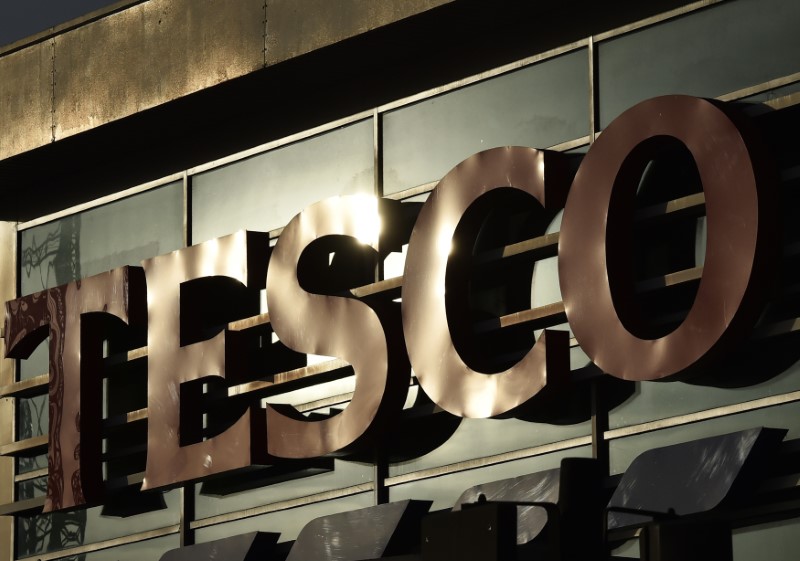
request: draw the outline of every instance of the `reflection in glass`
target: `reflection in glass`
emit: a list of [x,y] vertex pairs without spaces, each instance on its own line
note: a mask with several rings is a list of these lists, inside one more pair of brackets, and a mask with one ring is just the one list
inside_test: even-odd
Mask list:
[[796,55],[800,50],[800,35],[795,31],[800,17],[800,3],[781,0],[737,0],[721,3],[685,16],[599,43],[597,47],[599,68],[600,126],[605,127],[620,113],[638,102],[658,95],[683,94],[707,97],[715,97],[797,72],[800,68]]
[[783,428],[789,430],[785,440],[800,438],[800,403],[790,403],[723,417],[719,417],[700,423],[691,424],[613,440],[609,442],[610,472],[614,474],[624,472],[636,457],[647,450],[717,435],[721,435],[757,427]]
[[[183,191],[181,181],[158,188],[32,228],[23,231],[20,235],[20,289],[23,296],[126,265],[140,265],[142,260],[178,249],[183,246]],[[20,361],[20,379],[28,379],[48,372],[47,342],[45,341],[34,352],[29,359]]]
[[582,49],[430,99],[386,113],[383,121],[384,133],[384,192],[388,194],[441,179],[451,168],[470,155],[493,147],[515,145],[543,148],[588,135],[589,129],[588,64],[587,51]]
[[195,536],[197,544],[231,536],[254,531],[275,532],[280,533],[279,543],[294,540],[306,524],[312,520],[321,516],[354,510],[373,506],[373,492],[366,492],[355,495],[274,512],[236,521],[198,529]]
[[571,457],[591,457],[591,447],[584,446],[543,455],[481,468],[413,482],[399,485],[390,488],[390,498],[392,502],[409,499],[432,500],[433,504],[430,510],[437,510],[445,508],[451,508],[460,495],[469,488],[476,485],[538,472],[559,467],[562,458]]
[[245,229],[259,231],[268,231],[285,226],[294,216],[311,204],[332,196],[361,193],[374,194],[374,166],[372,122],[367,120],[193,176],[192,181],[192,240],[194,244]]
[[175,490],[163,494],[168,508],[126,518],[116,518],[102,515],[103,507],[98,507],[82,510],[16,517],[16,536],[17,554],[21,557],[54,551],[102,541],[126,535],[164,527],[178,523],[180,516],[180,492]]

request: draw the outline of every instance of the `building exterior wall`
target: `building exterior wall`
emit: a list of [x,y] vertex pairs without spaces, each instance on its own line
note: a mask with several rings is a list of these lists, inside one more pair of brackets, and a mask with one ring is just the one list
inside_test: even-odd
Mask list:
[[[158,559],[166,550],[258,530],[281,532],[281,542],[290,542],[314,517],[408,499],[432,500],[434,510],[450,508],[467,487],[557,467],[562,457],[595,457],[602,463],[609,487],[646,450],[764,425],[788,429],[787,442],[800,437],[797,408],[800,392],[793,291],[795,285],[793,204],[798,164],[793,133],[800,93],[797,28],[800,12],[789,0],[701,2],[645,15],[629,10],[627,22],[573,38],[575,26],[563,21],[550,46],[507,61],[519,45],[501,45],[488,60],[465,66],[456,34],[441,64],[474,70],[430,88],[429,79],[409,73],[411,85],[374,86],[363,95],[376,103],[344,116],[340,97],[324,122],[305,127],[305,107],[285,106],[285,113],[302,125],[275,140],[266,134],[244,151],[224,138],[195,138],[186,151],[213,143],[212,157],[159,175],[159,153],[137,163],[154,177],[122,191],[111,188],[79,205],[50,213],[62,198],[21,222],[6,222],[0,237],[1,295],[8,301],[225,236],[241,229],[268,232],[273,245],[295,214],[328,197],[363,194],[403,201],[406,209],[419,207],[447,172],[473,154],[494,147],[520,144],[566,154],[572,170],[612,121],[639,101],[667,94],[687,94],[741,106],[763,134],[776,163],[783,206],[783,259],[766,315],[743,343],[752,351],[737,356],[742,365],[709,366],[694,382],[617,382],[594,367],[573,338],[570,351],[573,394],[587,397],[575,415],[549,422],[521,418],[463,419],[438,411],[413,431],[429,431],[434,443],[385,462],[358,455],[311,461],[287,481],[267,470],[242,493],[235,477],[177,484],[171,490],[136,493],[146,460],[148,347],[138,339],[119,349],[110,343],[105,371],[106,478],[114,484],[126,477],[133,495],[111,493],[106,503],[63,513],[40,514],[47,485],[48,382],[46,344],[26,360],[3,359],[0,371],[0,559]],[[22,168],[49,155],[64,159],[76,147],[113,137],[125,153],[125,140],[107,131],[138,131],[151,119],[203,121],[203,111],[219,100],[218,120],[248,92],[255,97],[274,74],[301,85],[333,59],[385,41],[413,40],[443,13],[475,16],[456,2],[166,2],[151,0],[120,9],[0,56],[1,98],[0,166]],[[656,181],[645,210],[661,217],[686,211],[690,237],[665,241],[649,231],[641,275],[659,285],[693,286],[701,275],[705,249],[704,203],[681,186]],[[562,326],[567,318],[558,285],[558,217],[543,234],[498,242],[507,248],[543,244],[545,257],[510,269],[531,275],[530,301],[520,308],[495,281],[472,301],[481,313],[534,328]],[[795,485],[771,481],[778,489],[761,512],[751,504],[731,513],[735,559],[755,559],[754,552],[769,550],[774,559],[790,559],[796,542]],[[292,402],[301,412],[325,414],[350,402],[354,389],[352,375],[284,393],[257,386],[276,374],[310,377],[338,372],[339,364],[311,356],[307,366],[278,361],[264,365],[264,375],[238,384],[236,390],[272,402]],[[666,270],[658,267],[671,242],[689,252],[690,265]],[[232,329],[265,328],[269,319],[263,298],[253,318],[233,318]],[[389,69],[414,67],[416,54],[401,63],[404,45],[379,52]],[[402,277],[404,253],[394,252],[378,270],[385,279]],[[797,473],[789,444],[769,477]],[[395,299],[402,279],[364,289]],[[114,171],[97,165],[89,174],[114,185]],[[654,172],[675,181],[687,179],[668,163]],[[239,112],[230,127],[249,127]],[[671,313],[650,302],[658,319]],[[264,112],[279,121],[282,106]],[[635,540],[622,546],[638,558]],[[410,410],[428,411],[422,399]]]

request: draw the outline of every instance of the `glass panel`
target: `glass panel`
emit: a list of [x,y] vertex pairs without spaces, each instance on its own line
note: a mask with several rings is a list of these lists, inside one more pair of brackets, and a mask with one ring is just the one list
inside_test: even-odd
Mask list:
[[800,546],[800,519],[773,522],[734,530],[732,538],[733,544],[733,561],[756,561],[760,560],[781,561],[794,561]]
[[21,233],[21,294],[25,295],[109,270],[124,265],[139,265],[143,259],[167,253],[181,247],[183,243],[183,194],[181,181],[52,222],[26,230]]
[[195,536],[197,544],[231,536],[254,531],[277,532],[281,533],[279,541],[283,542],[294,540],[305,525],[315,518],[326,515],[369,507],[373,505],[373,494],[369,492],[337,499],[270,513],[241,520],[198,529]]
[[[183,246],[183,195],[182,182],[174,183],[24,231],[20,235],[21,252],[20,279],[21,294],[26,295],[110,270],[123,265],[140,265],[142,260],[176,250]],[[48,372],[47,345],[46,341],[37,348],[29,359],[20,362],[20,379],[27,379]]]
[[772,89],[739,100],[743,102],[760,103],[769,102],[795,93],[800,92],[800,81],[784,86]]
[[176,534],[145,541],[128,544],[121,546],[94,552],[82,554],[78,557],[73,556],[61,558],[57,561],[73,561],[76,559],[83,561],[132,561],[155,560],[159,559],[169,550],[180,547],[180,536]]
[[431,452],[419,458],[404,462],[390,465],[389,475],[393,476],[455,463],[466,460],[518,450],[590,434],[591,430],[589,421],[573,425],[560,426],[541,423],[533,423],[516,419],[468,419],[464,418],[453,435],[443,444]]
[[17,473],[21,474],[40,469],[47,468],[48,464],[47,455],[45,454],[29,457],[21,457],[17,458]]
[[294,216],[311,204],[332,196],[359,193],[374,194],[374,165],[372,120],[367,120],[312,138],[236,162],[192,177],[192,240],[195,244],[243,229],[266,231],[285,226]]
[[[800,362],[796,362],[787,369],[774,377],[747,387],[719,388],[692,384],[684,382],[646,382],[636,383],[633,395],[609,413],[609,427],[614,428],[691,413],[712,408],[800,390]],[[772,348],[768,350],[763,349],[752,353],[761,363],[759,368],[754,368],[748,373],[751,378],[757,373],[770,374],[770,368],[781,368],[781,365],[769,365],[775,360],[779,360],[796,346],[797,338],[792,335],[766,342],[751,341],[748,345],[771,344]]]
[[373,469],[371,465],[335,460],[333,471],[262,487],[245,492],[224,496],[208,496],[200,494],[202,484],[196,485],[196,516],[201,518],[296,498],[370,482],[373,477]]
[[603,128],[620,113],[638,102],[659,95],[680,93],[698,96],[714,97],[800,71],[800,63],[795,55],[800,49],[800,36],[796,31],[796,23],[800,17],[800,4],[781,0],[738,0],[718,4],[706,9],[598,44],[600,123]]
[[28,516],[15,516],[17,556],[22,557],[84,545],[131,534],[164,527],[178,523],[180,518],[180,491],[175,490],[163,494],[167,508],[124,518],[103,516],[103,507],[97,507],[85,510]]
[[588,135],[589,131],[588,64],[587,51],[582,49],[430,99],[386,113],[383,118],[384,158],[384,192],[389,194],[439,179],[456,164],[474,153],[497,146],[518,145],[543,148]]
[[33,498],[46,496],[47,484],[47,477],[39,477],[31,480],[21,482],[16,484],[16,500],[24,500]]
[[609,442],[610,468],[612,474],[624,472],[636,457],[647,450],[712,436],[721,435],[757,427],[783,428],[789,431],[785,439],[788,440],[800,437],[800,403],[792,403],[713,419],[706,421],[613,440]]
[[430,510],[437,510],[445,508],[451,508],[460,495],[469,488],[476,485],[524,475],[559,467],[562,458],[571,457],[591,457],[591,446],[584,446],[567,450],[486,467],[413,482],[395,486],[390,488],[390,498],[393,502],[407,499],[432,500],[433,504]]
[[21,440],[43,435],[48,433],[49,412],[48,407],[49,400],[47,395],[43,395],[30,398],[18,398],[17,403],[17,439]]

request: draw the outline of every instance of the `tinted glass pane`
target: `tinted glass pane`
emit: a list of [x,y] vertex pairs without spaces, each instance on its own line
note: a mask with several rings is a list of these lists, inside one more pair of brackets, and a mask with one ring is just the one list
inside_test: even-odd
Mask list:
[[712,436],[721,435],[757,427],[783,428],[789,430],[786,440],[800,437],[800,403],[792,403],[713,419],[708,421],[612,440],[609,445],[611,473],[623,473],[636,457],[647,450]]
[[48,407],[49,400],[47,395],[28,398],[19,398],[17,402],[17,438],[20,440],[42,435],[48,433],[49,412]]
[[34,479],[22,482],[16,484],[16,496],[17,500],[23,500],[32,498],[45,496],[47,487],[47,477],[39,477]]
[[321,516],[369,507],[373,505],[373,494],[369,492],[337,499],[274,512],[237,521],[198,529],[195,536],[197,543],[206,542],[230,536],[254,531],[277,532],[281,533],[279,541],[283,542],[294,540],[305,525],[312,520]]
[[[800,389],[800,363],[794,363],[789,368],[773,377],[750,386],[729,388],[710,387],[682,382],[646,382],[636,383],[636,390],[629,399],[610,412],[609,421],[610,429],[684,414],[784,393]],[[791,350],[796,348],[797,340],[795,336],[789,336],[772,342],[773,347],[771,351],[764,350],[760,354],[761,367],[750,372],[751,378],[758,374],[770,374],[770,369],[780,369],[781,365],[771,363],[785,358],[787,351],[796,358],[797,353]]]
[[[124,265],[139,265],[144,259],[176,250],[183,246],[183,183],[177,182],[52,222],[23,231],[20,237],[20,286],[22,296],[61,285]],[[25,379],[48,372],[47,342],[37,348],[29,359],[21,361],[20,378]]]
[[[81,561],[133,561],[156,560],[169,550],[179,547],[180,543],[179,535],[176,534],[150,540],[125,545],[117,547],[80,555]],[[73,561],[77,558],[71,555],[70,557],[61,558],[57,561]]]
[[392,502],[408,499],[433,500],[432,510],[451,508],[460,495],[469,488],[476,485],[524,475],[559,467],[562,458],[569,457],[591,457],[591,447],[586,446],[497,465],[447,475],[400,485],[390,488],[390,498]]
[[463,419],[453,435],[435,450],[417,459],[390,465],[390,475],[392,476],[455,463],[466,460],[518,450],[590,434],[591,429],[588,421],[579,424],[562,426],[528,422],[516,419]]
[[21,474],[40,469],[47,468],[48,464],[47,456],[46,453],[31,457],[20,457],[16,459],[17,467],[17,473]]
[[718,4],[706,9],[598,44],[600,119],[602,128],[623,111],[638,102],[659,95],[680,93],[698,96],[714,97],[800,71],[796,53],[800,51],[800,36],[796,31],[800,10],[800,4],[781,0],[736,0]]
[[384,148],[384,193],[392,193],[439,179],[460,161],[474,153],[497,146],[516,145],[544,148],[587,135],[589,131],[588,64],[587,51],[579,50],[385,114],[383,122]]
[[360,193],[374,194],[374,167],[372,121],[363,121],[352,125],[230,164],[192,177],[192,242],[198,243],[243,229],[266,231],[282,227],[308,205],[331,196]]
[[25,295],[109,270],[124,265],[139,265],[143,259],[170,252],[181,247],[183,242],[183,221],[182,184],[178,182],[23,231],[21,235],[21,294]]
[[733,531],[733,561],[755,561],[766,559],[773,561],[795,561],[800,544],[800,520],[796,519],[775,522],[739,529]]
[[97,542],[126,535],[164,527],[178,523],[180,516],[179,507],[180,491],[171,491],[163,494],[166,508],[124,518],[112,517],[103,515],[103,507],[97,507],[85,510],[28,516],[16,516],[17,555],[21,557],[64,549]]
[[296,498],[365,483],[372,481],[373,469],[371,465],[335,460],[334,470],[326,473],[321,473],[277,484],[257,488],[246,492],[223,496],[208,496],[200,493],[204,489],[202,484],[196,485],[197,500],[196,505],[196,512],[198,519],[215,515]]

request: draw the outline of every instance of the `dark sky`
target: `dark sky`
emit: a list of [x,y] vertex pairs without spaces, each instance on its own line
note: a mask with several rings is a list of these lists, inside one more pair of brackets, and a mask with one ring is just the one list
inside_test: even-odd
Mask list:
[[33,34],[83,15],[105,6],[115,3],[119,0],[0,0],[0,46],[6,45]]

